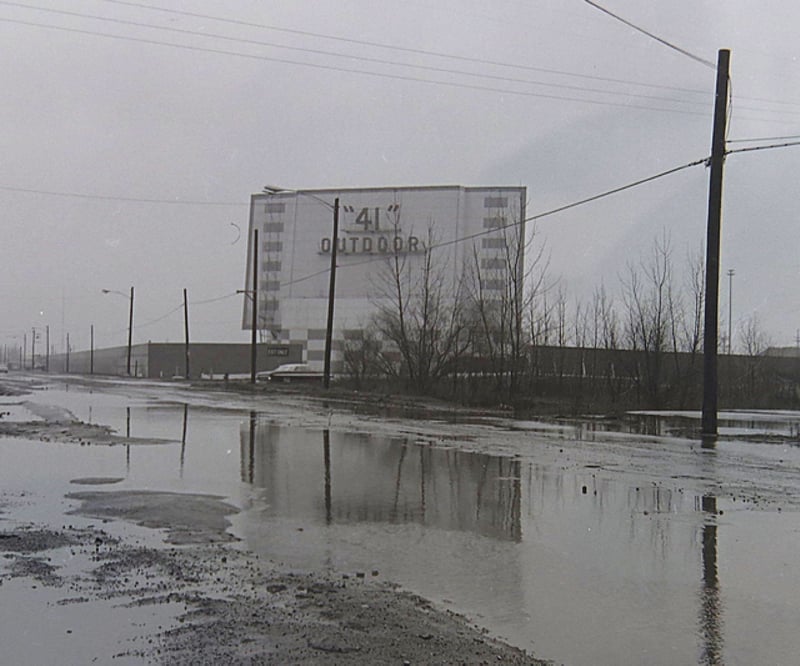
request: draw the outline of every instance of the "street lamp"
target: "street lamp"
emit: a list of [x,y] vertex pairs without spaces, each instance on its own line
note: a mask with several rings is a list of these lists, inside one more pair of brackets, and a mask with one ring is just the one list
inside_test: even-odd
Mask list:
[[258,260],[259,252],[258,229],[255,229],[253,239],[253,251],[252,290],[237,290],[237,293],[252,294],[251,341],[251,374],[250,378],[251,384],[256,384],[257,350],[257,325],[258,303]]
[[299,190],[291,190],[269,185],[263,187],[263,193],[271,195],[283,192],[288,192],[309,197],[319,202],[333,211],[333,226],[331,244],[331,263],[329,277],[329,287],[325,346],[324,355],[323,388],[328,389],[330,385],[332,340],[333,330],[336,270],[337,264],[339,205],[339,197],[336,197],[333,204],[313,194]]
[[130,295],[129,297],[122,292],[116,290],[104,289],[100,290],[105,294],[110,294],[108,293],[119,295],[125,298],[129,298],[129,321],[128,334],[127,357],[127,375],[131,376],[131,357],[132,339],[133,319],[134,287],[131,286],[130,291]]

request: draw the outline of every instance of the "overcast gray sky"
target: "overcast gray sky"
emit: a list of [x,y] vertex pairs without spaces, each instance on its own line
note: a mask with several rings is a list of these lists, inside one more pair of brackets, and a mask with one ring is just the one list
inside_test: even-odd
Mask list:
[[[247,340],[240,328],[245,252],[249,195],[268,183],[293,188],[454,184],[527,186],[532,215],[709,155],[715,70],[620,23],[582,0],[411,1],[400,3],[380,0],[123,2],[115,0],[0,2],[2,75],[0,200],[2,204],[0,335],[3,344],[21,343],[22,333],[48,324],[58,352],[68,331],[74,347],[88,349],[90,323],[99,347],[126,343],[127,299],[100,291],[137,289],[134,341],[183,339],[182,288],[188,288],[193,340]],[[731,48],[732,111],[729,140],[800,135],[800,76],[797,34],[800,4],[790,1],[606,0],[602,6],[712,64],[719,48]],[[734,268],[734,324],[755,313],[775,344],[791,345],[800,326],[800,230],[797,223],[799,147],[730,155],[726,165],[721,269]],[[585,297],[601,279],[613,291],[626,260],[636,259],[664,229],[669,231],[677,263],[704,244],[708,171],[699,165],[622,194],[541,220],[537,230],[551,257],[550,272],[561,279],[571,299]],[[727,314],[727,278],[722,278],[721,305]],[[731,149],[772,142],[730,144]]]

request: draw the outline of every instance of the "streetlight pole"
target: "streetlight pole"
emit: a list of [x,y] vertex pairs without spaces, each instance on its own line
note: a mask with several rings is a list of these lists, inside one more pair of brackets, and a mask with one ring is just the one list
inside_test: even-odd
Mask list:
[[184,310],[185,345],[185,377],[188,381],[190,377],[190,363],[189,328],[188,306],[187,293],[187,289],[183,288]]
[[335,198],[333,205],[317,196],[308,192],[287,189],[266,184],[263,189],[264,194],[277,194],[281,192],[287,192],[310,197],[333,210],[333,226],[331,244],[331,259],[329,279],[329,288],[327,308],[327,318],[324,357],[323,384],[324,388],[328,389],[330,385],[332,344],[333,340],[333,330],[335,295],[335,286],[337,263],[339,211],[340,203],[339,197]]
[[101,289],[102,293],[107,294],[112,293],[129,299],[129,321],[128,332],[127,355],[127,375],[131,377],[131,363],[132,341],[133,320],[134,304],[134,287],[131,285],[129,297],[119,291],[107,289]]

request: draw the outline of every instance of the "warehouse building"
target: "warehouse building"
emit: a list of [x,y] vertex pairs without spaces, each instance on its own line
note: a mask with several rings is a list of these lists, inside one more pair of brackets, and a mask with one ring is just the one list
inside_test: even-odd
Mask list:
[[[306,362],[321,366],[324,359],[335,201],[339,201],[334,331],[332,349],[335,369],[345,339],[357,337],[376,310],[376,304],[385,294],[385,280],[381,280],[389,262],[400,259],[409,271],[421,265],[428,249],[446,276],[445,289],[456,294],[469,266],[477,266],[484,289],[502,292],[510,278],[506,260],[509,239],[516,243],[525,238],[526,187],[423,186],[285,191],[267,188],[251,197],[243,321],[243,329],[252,329],[253,261],[257,261],[256,326],[265,342],[302,345]],[[258,249],[253,245],[258,230]],[[520,280],[522,271],[513,271]]]
[[[176,377],[220,379],[224,376],[250,375],[252,345],[241,343],[191,343],[188,349],[181,343],[148,343],[136,345],[78,351],[73,351],[68,354],[55,354],[41,360],[41,367],[56,373],[126,376],[154,379],[165,379]],[[271,370],[284,363],[296,363],[302,359],[303,349],[298,345],[260,344],[257,348],[257,371]]]

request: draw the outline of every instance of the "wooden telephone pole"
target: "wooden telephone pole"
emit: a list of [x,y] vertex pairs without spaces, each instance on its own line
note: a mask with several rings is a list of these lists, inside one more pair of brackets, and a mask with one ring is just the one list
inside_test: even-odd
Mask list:
[[331,360],[334,314],[335,290],[335,286],[337,263],[338,234],[339,212],[339,197],[335,197],[333,212],[333,226],[331,248],[331,262],[329,278],[329,288],[326,333],[324,356],[323,385],[326,390],[330,387],[331,366]]
[[259,250],[258,229],[254,229],[253,244],[252,295],[252,310],[251,333],[251,371],[250,380],[251,384],[256,384],[257,352],[257,325],[258,303],[258,281],[259,275],[258,264]]
[[704,344],[704,376],[701,435],[716,438],[718,425],[718,349],[720,248],[723,175],[725,152],[725,135],[727,123],[727,112],[730,50],[719,50],[718,56],[712,146],[711,151],[706,250],[706,282]]
[[188,302],[187,295],[187,289],[183,288],[184,314],[185,344],[185,378],[190,380],[190,353],[189,330]]

